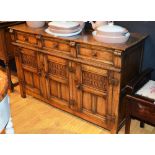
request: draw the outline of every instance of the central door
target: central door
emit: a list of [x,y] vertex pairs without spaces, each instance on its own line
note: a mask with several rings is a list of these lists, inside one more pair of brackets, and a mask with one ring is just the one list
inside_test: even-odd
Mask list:
[[53,56],[45,55],[45,74],[47,89],[47,96],[48,100],[52,101],[51,103],[64,109],[65,108],[71,108],[73,104],[73,95],[72,97],[73,87],[72,82],[73,80],[72,75],[69,70],[71,68],[72,64],[70,61],[65,59]]

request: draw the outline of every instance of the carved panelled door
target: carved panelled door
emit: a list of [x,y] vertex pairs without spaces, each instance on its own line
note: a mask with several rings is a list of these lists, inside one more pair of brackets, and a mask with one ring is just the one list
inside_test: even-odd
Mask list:
[[61,105],[61,107],[66,108],[71,108],[73,105],[74,104],[72,92],[73,92],[73,88],[72,84],[73,80],[72,75],[73,77],[72,70],[72,62],[71,62],[68,60],[61,58],[53,56],[49,56],[45,55],[45,72],[46,76],[47,94],[48,100],[52,101],[52,104],[54,104],[57,106]]
[[88,116],[97,120],[103,121],[105,125],[108,121],[107,122],[108,115],[112,114],[111,113],[112,91],[112,85],[109,84],[109,74],[108,70],[106,70],[90,66],[82,64],[78,64],[76,68],[76,82],[78,109],[80,112]]
[[[19,67],[17,65],[17,69],[23,68],[22,69],[22,75],[20,75],[24,77],[20,78],[25,80],[23,81],[22,82],[19,78],[19,82],[23,84],[24,88],[26,88],[26,90],[31,92],[32,93],[43,96],[41,92],[42,88],[41,79],[41,72],[39,68],[39,56],[37,52],[29,49],[26,49],[22,48],[18,53],[17,55],[17,51],[15,55],[17,57],[18,54],[20,61],[21,62],[22,62]],[[19,72],[21,72],[20,70]]]

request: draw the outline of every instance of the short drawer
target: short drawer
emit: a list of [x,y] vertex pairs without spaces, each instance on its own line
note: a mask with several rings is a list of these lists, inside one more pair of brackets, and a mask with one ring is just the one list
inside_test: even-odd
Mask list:
[[54,51],[64,54],[69,55],[69,56],[73,55],[72,51],[72,48],[75,48],[70,45],[70,41],[61,40],[49,38],[43,38],[43,43],[42,41],[43,45],[43,48],[47,50]]
[[24,43],[33,45],[37,46],[38,45],[38,41],[36,37],[34,36],[36,35],[23,33],[21,32],[17,32],[16,35],[16,42]]
[[83,59],[90,59],[102,62],[109,65],[113,65],[113,51],[109,49],[99,48],[93,46],[81,45],[77,45],[77,57]]
[[132,113],[132,116],[134,116],[142,120],[154,123],[155,125],[155,107],[151,106],[148,106],[144,104],[139,102],[140,103],[137,103],[133,102],[132,105],[132,111],[131,109]]

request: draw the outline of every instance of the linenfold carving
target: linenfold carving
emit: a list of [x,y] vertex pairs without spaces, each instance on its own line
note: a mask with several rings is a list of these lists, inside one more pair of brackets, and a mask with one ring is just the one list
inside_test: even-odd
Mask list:
[[22,57],[23,64],[27,65],[34,68],[37,68],[37,59],[33,56],[23,54]]
[[106,77],[92,73],[84,71],[83,72],[82,76],[83,84],[87,85],[91,87],[93,87],[97,89],[99,89],[103,91],[107,91],[107,77]]
[[66,65],[59,64],[54,62],[49,61],[48,66],[49,64],[49,73],[55,75],[67,78]]

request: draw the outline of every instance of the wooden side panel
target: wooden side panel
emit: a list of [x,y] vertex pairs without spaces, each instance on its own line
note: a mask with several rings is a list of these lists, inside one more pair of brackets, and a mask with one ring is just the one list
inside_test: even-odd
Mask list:
[[142,61],[143,51],[143,44],[140,44],[140,45],[133,47],[127,51],[126,50],[126,54],[123,56],[122,61],[122,68],[121,83],[121,88],[123,88],[127,83],[129,81],[137,75],[141,70]]
[[3,46],[5,45],[4,40],[4,32],[5,34],[4,30],[0,29],[0,59],[4,60],[5,58],[4,51],[5,53],[6,48]]
[[14,47],[11,42],[12,41],[11,36],[11,34],[10,34],[8,29],[6,29],[5,32],[5,36],[6,40],[5,38],[6,42],[6,47],[9,58],[14,58],[15,45]]

